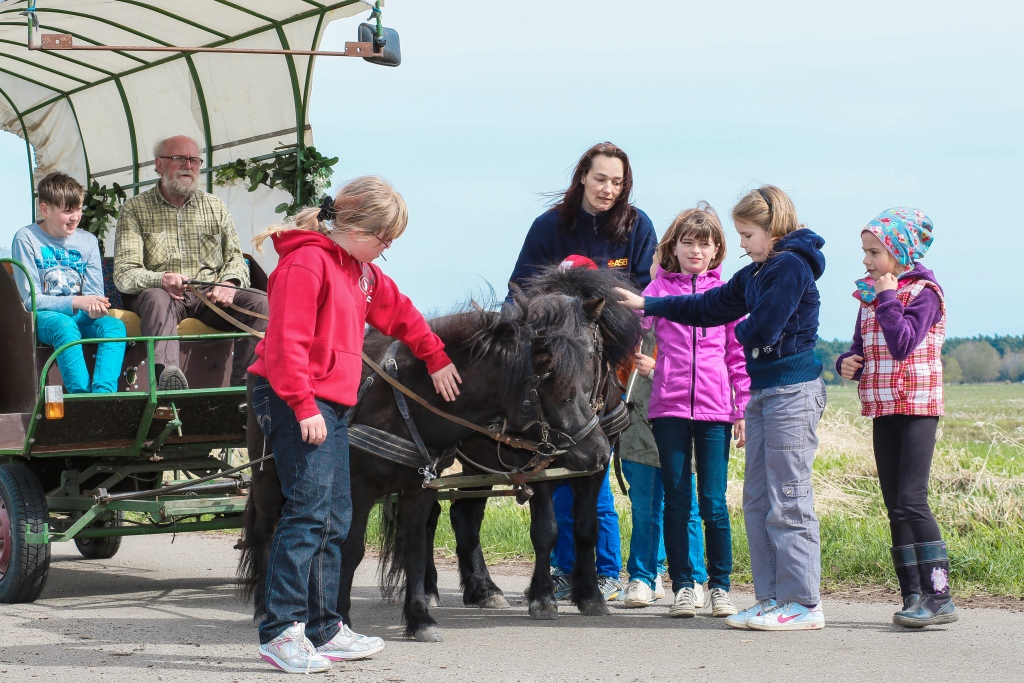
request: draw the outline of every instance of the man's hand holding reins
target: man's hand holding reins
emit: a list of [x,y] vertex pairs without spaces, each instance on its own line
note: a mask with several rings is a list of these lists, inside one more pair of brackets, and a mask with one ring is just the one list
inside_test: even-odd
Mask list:
[[443,396],[445,400],[449,402],[454,401],[459,394],[458,384],[462,383],[461,377],[452,363],[431,375],[435,391]]
[[183,301],[184,297],[183,295],[189,278],[179,273],[165,272],[162,277],[161,287],[169,294],[172,299]]
[[[217,285],[212,288],[207,295],[213,303],[226,306],[230,305],[233,301],[236,290],[231,286],[223,286]],[[221,285],[234,285],[230,282],[222,282]]]

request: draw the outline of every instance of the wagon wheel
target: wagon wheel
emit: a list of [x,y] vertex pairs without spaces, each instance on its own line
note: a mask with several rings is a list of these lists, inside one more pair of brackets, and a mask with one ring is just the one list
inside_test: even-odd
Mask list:
[[0,466],[0,603],[17,603],[34,601],[43,589],[50,564],[50,544],[27,544],[24,539],[24,531],[27,523],[33,533],[43,532],[43,524],[49,520],[44,491],[35,473],[23,465],[7,464]]
[[[108,559],[114,556],[119,550],[122,540],[122,536],[109,536],[111,537],[88,538],[75,538],[75,545],[85,559]],[[114,528],[122,526],[124,515],[123,511],[116,511],[114,517],[101,523],[93,525],[89,528]]]

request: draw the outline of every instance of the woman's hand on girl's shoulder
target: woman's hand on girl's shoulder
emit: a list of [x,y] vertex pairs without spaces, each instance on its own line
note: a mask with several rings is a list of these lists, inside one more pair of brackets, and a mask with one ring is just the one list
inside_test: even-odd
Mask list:
[[739,419],[734,422],[733,429],[733,435],[737,442],[735,447],[741,448],[745,446],[746,440],[745,419]]
[[448,365],[431,375],[436,394],[441,394],[445,400],[449,402],[454,401],[459,394],[458,384],[462,383],[461,378],[453,363]]

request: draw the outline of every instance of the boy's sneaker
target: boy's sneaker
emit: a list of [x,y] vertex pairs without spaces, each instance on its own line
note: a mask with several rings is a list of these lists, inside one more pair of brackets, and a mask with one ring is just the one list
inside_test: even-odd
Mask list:
[[759,601],[753,606],[726,618],[725,622],[728,627],[739,629],[745,629],[749,628],[748,623],[749,619],[762,616],[764,613],[776,608],[777,604],[773,598]]
[[623,592],[623,586],[621,582],[618,578],[609,576],[602,576],[598,578],[598,586],[606,602],[616,601]]
[[709,596],[710,605],[713,617],[724,617],[736,615],[738,610],[730,598],[728,591],[718,587],[711,589]]
[[822,608],[820,603],[812,608],[808,608],[798,603],[786,603],[758,616],[753,616],[747,622],[747,627],[754,630],[775,631],[802,630],[815,630],[824,628],[825,624]]
[[662,574],[658,574],[655,579],[654,596],[656,600],[660,600],[665,597],[664,582],[666,576]]
[[554,596],[556,600],[567,600],[571,591],[571,583],[568,575],[556,569],[552,573]]
[[641,608],[658,601],[654,591],[646,582],[640,579],[635,579],[630,581],[623,596],[623,603],[626,608]]
[[188,390],[188,384],[184,374],[178,367],[168,366],[162,370],[158,379],[158,391],[167,391]]
[[695,582],[693,589],[694,591],[694,604],[696,609],[703,609],[706,605],[706,597],[705,588],[703,584]]
[[685,587],[680,589],[676,592],[673,605],[669,608],[669,616],[674,617],[693,618],[696,613],[695,592],[692,587]]
[[289,673],[323,673],[331,670],[332,666],[331,660],[319,654],[312,644],[305,636],[305,624],[295,621],[292,626],[288,628],[268,643],[259,645],[259,653],[262,658],[279,669]]
[[343,622],[339,622],[339,631],[331,640],[316,649],[318,654],[332,661],[356,660],[368,657],[384,649],[386,644],[381,638],[362,635],[354,632]]

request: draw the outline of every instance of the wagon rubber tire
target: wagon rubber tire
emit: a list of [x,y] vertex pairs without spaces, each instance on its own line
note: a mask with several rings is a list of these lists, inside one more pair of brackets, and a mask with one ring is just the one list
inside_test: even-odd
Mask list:
[[47,577],[51,557],[49,544],[27,544],[24,539],[24,530],[27,523],[34,534],[42,532],[44,524],[48,522],[48,513],[44,491],[37,476],[28,467],[18,464],[0,465],[0,603],[21,603],[34,601],[42,591]]
[[[117,536],[95,538],[74,538],[75,545],[84,559],[110,559],[119,551],[123,537]],[[89,528],[114,528],[122,526],[124,513],[117,510],[115,518]]]

